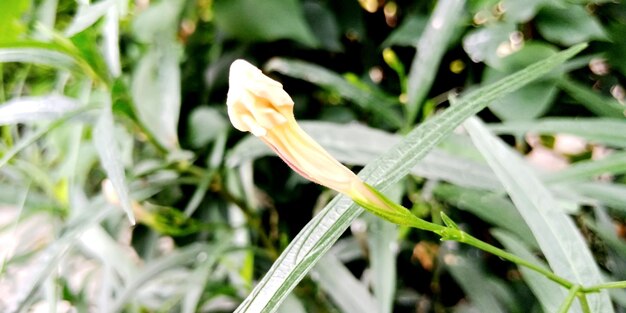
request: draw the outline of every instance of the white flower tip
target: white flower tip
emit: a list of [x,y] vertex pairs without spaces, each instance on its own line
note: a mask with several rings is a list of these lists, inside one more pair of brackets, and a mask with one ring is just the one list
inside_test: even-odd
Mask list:
[[262,74],[260,70],[256,67],[250,63],[242,59],[237,59],[231,64],[229,72],[229,83],[231,86],[243,83],[242,82],[241,79],[249,79],[257,75]]

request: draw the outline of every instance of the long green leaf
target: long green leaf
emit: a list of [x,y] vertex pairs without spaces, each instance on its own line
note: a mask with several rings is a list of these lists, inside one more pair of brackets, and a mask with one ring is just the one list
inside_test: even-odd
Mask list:
[[193,262],[200,254],[210,250],[213,253],[207,255],[212,257],[208,262],[214,262],[215,258],[220,255],[222,248],[218,246],[210,246],[203,244],[194,244],[180,249],[176,252],[162,257],[145,266],[141,271],[134,276],[128,278],[129,282],[124,287],[124,288],[115,299],[113,304],[110,309],[109,313],[122,312],[123,306],[140,288],[144,284],[170,269],[186,265]]
[[393,101],[387,96],[380,91],[375,89],[365,90],[351,83],[336,73],[317,65],[301,61],[277,58],[270,60],[264,68],[269,71],[276,71],[285,75],[301,79],[338,92],[343,97],[352,101],[363,109],[374,113],[383,118],[393,126],[398,127],[402,126],[402,119],[398,113],[394,111],[392,106],[397,103]]
[[568,187],[583,195],[598,201],[612,208],[619,210],[624,213],[626,210],[626,184],[592,182],[588,182],[586,183],[582,183],[569,185]]
[[607,173],[618,174],[622,174],[626,172],[626,153],[621,152],[612,154],[600,160],[591,160],[574,163],[573,165],[566,169],[546,175],[544,178],[544,182],[548,183],[561,182],[570,182],[576,180],[581,180]]
[[[526,84],[544,75],[582,50],[587,45],[577,45],[526,68],[493,84],[480,88],[460,99],[456,106],[425,122],[409,133],[405,139],[388,152],[366,166],[359,175],[382,191],[404,177],[412,167],[453,131],[460,123],[486,106],[493,100]],[[329,203],[322,212],[312,219],[284,251],[265,276],[235,312],[274,312],[288,294],[333,244],[357,216],[362,213],[362,209],[345,196],[338,196]]]
[[605,97],[592,91],[592,89],[571,79],[563,78],[557,81],[559,87],[562,89],[578,102],[594,113],[600,116],[615,118],[624,118],[626,108],[616,100],[611,98]]
[[317,281],[320,286],[337,305],[341,310],[341,312],[350,313],[378,313],[376,301],[365,285],[361,282],[331,253],[329,253],[319,260],[312,272]]
[[73,58],[62,52],[44,48],[26,47],[8,47],[0,49],[0,63],[13,62],[17,62],[39,64],[52,66],[60,68],[71,69],[75,68],[76,64]]
[[489,125],[490,130],[498,134],[510,133],[513,134],[522,134],[526,132],[534,132],[544,134],[548,134],[565,133],[579,136],[591,141],[618,147],[626,147],[626,123],[624,119],[602,118],[546,118],[530,122],[509,122],[501,124],[495,124]]
[[135,224],[134,214],[131,206],[128,188],[126,182],[124,169],[119,158],[119,149],[113,133],[114,129],[113,116],[110,108],[104,108],[102,111],[94,131],[94,144],[100,158],[102,166],[111,182],[119,200],[120,204],[126,213],[131,223]]
[[74,99],[68,97],[57,95],[49,95],[38,97],[25,97],[12,99],[1,105],[0,106],[0,125],[5,125],[43,120],[47,120],[59,118],[70,111],[78,108],[78,102]]
[[[530,228],[548,262],[555,273],[569,280],[582,285],[588,285],[600,283],[604,280],[596,263],[581,234],[573,222],[562,209],[557,201],[528,165],[503,142],[488,131],[482,122],[476,118],[472,118],[464,123],[465,127],[476,146],[481,152],[500,180],[518,210]],[[588,299],[593,312],[614,312],[607,291],[598,294],[588,295]]]
[[137,115],[148,131],[153,135],[160,145],[170,150],[177,150],[179,145],[177,131],[181,103],[180,88],[180,74],[178,48],[176,44],[172,42],[160,43],[158,48],[148,51],[139,62],[134,72],[132,80],[132,94]]
[[[489,277],[478,265],[475,261],[456,253],[446,252],[442,258],[446,264],[446,268],[458,283],[470,300],[478,310],[479,312],[502,313],[506,312],[504,307],[497,297],[497,290],[493,288],[493,284],[489,284]],[[476,288],[479,284],[482,288]]]
[[[392,313],[395,296],[397,279],[397,268],[396,264],[397,252],[397,240],[399,232],[398,226],[372,215],[368,215],[364,218],[367,222],[367,232],[369,257],[372,274],[372,287],[378,306],[377,313]],[[399,203],[404,193],[403,184],[396,184],[388,190],[389,199]]]
[[29,306],[36,297],[46,278],[50,276],[52,272],[56,270],[59,263],[68,250],[75,245],[78,240],[80,235],[88,228],[102,221],[102,220],[115,212],[109,207],[104,206],[104,199],[98,198],[93,201],[73,220],[64,227],[63,236],[56,240],[47,247],[38,255],[39,260],[35,263],[39,265],[34,271],[33,278],[23,287],[20,299],[17,299],[17,306],[8,312],[15,313],[29,312]]
[[417,50],[410,69],[407,85],[407,94],[408,98],[407,111],[407,118],[409,123],[413,122],[419,111],[421,104],[427,95],[434,81],[437,70],[445,52],[448,47],[455,30],[461,20],[462,14],[464,10],[465,0],[443,0],[438,2],[436,7],[431,16],[424,31],[419,39],[416,46]]
[[95,106],[91,106],[87,107],[81,107],[77,109],[66,114],[60,118],[52,122],[45,126],[38,129],[21,140],[9,150],[5,152],[0,161],[0,167],[2,167],[14,157],[19,153],[45,135],[49,132],[56,128],[65,124],[68,120],[84,113],[95,108]]
[[71,23],[64,32],[67,37],[71,37],[80,32],[81,32],[96,23],[100,18],[106,14],[109,8],[115,4],[115,0],[106,0],[91,4],[84,4],[80,5],[77,13]]

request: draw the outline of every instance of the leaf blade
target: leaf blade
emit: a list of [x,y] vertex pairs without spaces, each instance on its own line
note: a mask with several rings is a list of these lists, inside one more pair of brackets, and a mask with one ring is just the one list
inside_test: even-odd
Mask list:
[[120,204],[127,215],[132,226],[136,222],[133,212],[123,166],[118,158],[119,152],[115,139],[113,135],[114,126],[112,113],[110,108],[104,108],[96,124],[94,131],[94,136],[93,140],[100,159],[102,166],[111,182],[119,200]]
[[[470,136],[498,177],[534,235],[541,249],[555,273],[569,280],[582,285],[598,283],[603,281],[600,271],[582,236],[570,218],[559,208],[559,204],[549,191],[527,165],[501,141],[487,130],[478,118],[471,118],[463,124]],[[607,292],[598,294],[587,296],[593,312],[613,312]]]

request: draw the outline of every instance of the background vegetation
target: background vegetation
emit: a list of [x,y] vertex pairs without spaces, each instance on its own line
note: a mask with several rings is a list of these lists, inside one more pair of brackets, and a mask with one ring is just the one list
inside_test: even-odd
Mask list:
[[[424,218],[439,223],[443,211],[466,232],[584,284],[626,280],[626,128],[625,113],[626,45],[626,6],[623,2],[571,0],[393,1],[255,0],[98,0],[11,0],[0,4],[0,312],[233,312],[241,303],[240,312],[556,312],[568,292],[550,281],[482,251],[415,230],[399,228],[363,212],[349,201],[296,175],[256,139],[233,130],[224,112],[230,62],[241,57],[262,68],[282,83],[294,99],[297,119],[324,147],[368,181]],[[626,291],[615,289],[589,297],[593,312],[626,312]],[[585,41],[590,45],[575,57],[557,52]],[[546,61],[520,75],[508,76],[542,59]],[[459,127],[464,120],[488,104],[477,116]],[[576,302],[570,312],[583,311]],[[459,105],[449,105],[451,95]]]

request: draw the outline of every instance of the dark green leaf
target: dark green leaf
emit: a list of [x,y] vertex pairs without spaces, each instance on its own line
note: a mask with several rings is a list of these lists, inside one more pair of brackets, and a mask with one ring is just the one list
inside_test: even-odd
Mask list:
[[547,7],[540,11],[536,19],[537,27],[540,33],[547,39],[553,42],[567,46],[596,39],[605,40],[607,36],[603,28],[597,19],[588,13],[582,5],[564,4],[563,7]]
[[[528,85],[497,100],[489,106],[490,110],[496,114],[501,120],[528,120],[533,119],[545,113],[554,100],[557,93],[556,83],[551,79],[542,79]],[[498,80],[507,75],[525,67],[531,64],[538,59],[543,59],[555,54],[556,50],[549,46],[544,44],[534,44],[530,43],[525,45],[522,49],[502,59],[498,70],[491,68],[487,68],[483,75],[483,83],[490,83]]]
[[215,22],[219,27],[231,36],[244,41],[272,41],[280,39],[291,39],[299,42],[309,47],[317,47],[319,44],[306,22],[300,1],[294,0],[266,0],[262,1],[252,0],[218,0],[214,2]]

